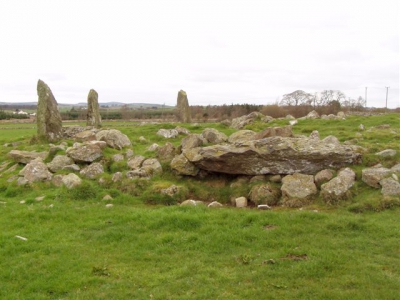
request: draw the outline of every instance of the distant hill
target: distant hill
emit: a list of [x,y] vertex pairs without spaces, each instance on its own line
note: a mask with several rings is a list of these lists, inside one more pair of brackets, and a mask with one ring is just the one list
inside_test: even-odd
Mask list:
[[[132,103],[112,102],[101,102],[99,103],[100,107],[118,107],[125,106],[125,105],[131,108],[150,108],[155,107],[160,108],[164,107],[165,108],[171,108],[174,106],[170,106],[162,104],[142,103]],[[28,106],[37,106],[37,102],[0,102],[0,107],[10,107],[8,108],[23,106],[27,107]],[[58,103],[58,106],[63,107],[78,107],[87,106],[87,103],[79,102],[81,103],[70,104],[62,103]]]

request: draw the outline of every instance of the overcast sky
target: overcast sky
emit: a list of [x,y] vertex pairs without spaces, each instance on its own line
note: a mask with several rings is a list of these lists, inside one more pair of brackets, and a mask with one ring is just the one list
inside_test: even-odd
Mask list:
[[89,90],[93,88],[99,93],[99,102],[153,103],[175,105],[178,91],[182,89],[187,92],[190,105],[209,105],[238,103],[261,104],[272,104],[283,95],[299,89],[312,93],[328,89],[341,90],[350,98],[365,97],[365,87],[368,87],[368,106],[385,107],[386,86],[389,86],[388,107],[399,107],[399,0],[333,0],[293,0],[199,1],[147,0],[117,1],[60,0],[44,1],[0,0],[0,102],[20,102],[37,101],[36,87],[38,79],[46,81],[59,103],[71,103],[86,102]]

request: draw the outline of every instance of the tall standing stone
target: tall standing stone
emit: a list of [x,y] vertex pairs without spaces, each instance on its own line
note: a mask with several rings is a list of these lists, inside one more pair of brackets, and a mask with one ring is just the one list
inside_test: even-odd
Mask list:
[[87,110],[87,126],[92,126],[98,128],[102,127],[101,126],[101,118],[98,101],[98,94],[95,90],[91,89],[88,95],[87,101],[88,105]]
[[46,83],[39,79],[37,86],[38,99],[37,110],[37,134],[39,139],[43,139],[51,142],[59,140],[62,136],[62,119],[58,109],[58,105],[56,100],[53,95],[52,92]]
[[178,94],[177,103],[178,116],[178,120],[184,123],[190,123],[191,121],[191,113],[186,92],[182,90],[180,90]]

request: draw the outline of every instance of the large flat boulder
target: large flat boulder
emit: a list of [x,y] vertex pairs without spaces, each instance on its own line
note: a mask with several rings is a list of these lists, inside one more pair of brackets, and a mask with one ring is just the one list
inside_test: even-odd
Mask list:
[[239,144],[234,144],[216,145],[205,147],[200,147],[184,150],[183,155],[198,168],[209,171],[230,174],[258,175],[267,174],[292,174],[296,173],[309,174],[314,174],[324,169],[331,168],[337,169],[350,164],[357,164],[361,162],[361,154],[357,153],[349,146],[309,138],[273,137],[250,141]]
[[18,150],[11,150],[8,154],[9,157],[17,163],[26,164],[37,158],[40,158],[44,160],[47,157],[48,153],[46,152],[25,151]]
[[100,141],[105,141],[109,147],[114,148],[120,150],[125,147],[130,146],[131,146],[131,142],[127,136],[119,131],[120,130],[113,129],[109,129],[111,130],[102,130],[96,133],[96,139]]

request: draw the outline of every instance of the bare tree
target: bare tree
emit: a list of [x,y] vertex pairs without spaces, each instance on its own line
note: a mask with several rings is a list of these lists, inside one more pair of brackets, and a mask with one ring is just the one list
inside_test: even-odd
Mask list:
[[293,92],[288,94],[285,94],[280,102],[280,105],[294,106],[303,105],[307,105],[305,104],[311,105],[313,100],[313,95],[309,93],[307,93],[301,90],[297,90]]

